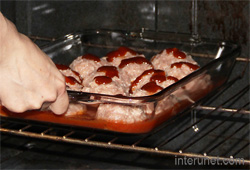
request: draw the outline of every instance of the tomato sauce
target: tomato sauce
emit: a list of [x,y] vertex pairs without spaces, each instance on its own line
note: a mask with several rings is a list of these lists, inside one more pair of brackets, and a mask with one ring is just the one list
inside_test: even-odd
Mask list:
[[144,63],[148,64],[152,66],[152,65],[146,58],[142,57],[132,57],[134,58],[130,58],[122,60],[119,66],[119,68],[123,68],[129,64],[134,63],[139,64],[143,64]]
[[169,55],[169,53],[173,53],[173,56],[179,59],[185,59],[186,58],[186,54],[178,49],[176,48],[168,48],[170,49],[166,49],[166,51]]
[[175,77],[171,76],[167,76],[167,80],[172,80],[176,82],[179,80]]
[[83,59],[91,60],[96,62],[100,62],[100,58],[92,54],[86,54],[82,56],[82,60]]
[[121,122],[110,121],[106,120],[101,120],[95,119],[93,113],[88,113],[88,111],[84,113],[82,113],[82,115],[67,117],[63,115],[57,115],[53,113],[50,111],[29,111],[22,113],[14,113],[9,111],[5,108],[1,106],[0,107],[0,112],[1,116],[7,117],[18,118],[22,119],[39,121],[44,122],[56,123],[60,124],[73,126],[78,127],[83,127],[99,129],[124,133],[138,134],[142,133],[146,133],[150,131],[158,125],[165,121],[171,117],[173,116],[173,112],[177,113],[178,112],[178,108],[172,108],[168,110],[166,110],[162,113],[152,119],[150,119],[143,121],[129,124]]
[[[71,70],[75,75],[76,76],[78,77],[81,82],[79,83],[82,83],[82,79],[79,73],[73,70],[68,66],[60,64],[55,64],[57,68],[58,69],[63,71],[66,70]],[[67,81],[71,82],[74,80],[69,80]],[[70,79],[74,78],[72,77],[73,78],[68,78]]]
[[162,82],[166,81],[166,76],[164,71],[162,70],[155,70],[154,73],[150,79],[150,81],[157,82],[161,83]]
[[118,71],[116,67],[114,66],[101,66],[103,67],[99,67],[97,70],[97,72],[104,72],[106,76],[111,78],[115,77],[115,76],[119,78]]
[[142,79],[143,77],[147,75],[152,74],[151,78],[150,76],[150,81],[148,82],[158,82],[160,83],[166,81],[166,79],[165,72],[162,70],[149,69],[149,70],[144,71],[141,75],[136,78],[131,84],[129,92],[131,94],[133,93],[134,89]]
[[107,61],[110,62],[111,62],[115,59],[113,58],[121,57],[125,56],[127,52],[132,53],[130,54],[135,55],[138,53],[133,50],[127,47],[121,46],[120,48],[115,51],[113,51],[107,54]]
[[80,86],[80,84],[74,77],[68,76],[64,76],[65,78],[65,82],[72,85],[79,84]]
[[151,95],[163,89],[160,85],[159,87],[155,82],[150,82],[141,87],[141,89],[146,91]]
[[108,84],[112,82],[112,79],[110,77],[104,76],[97,76],[93,79],[95,79],[96,84],[100,85],[103,84]]
[[61,70],[66,70],[70,69],[71,70],[69,66],[64,65],[60,64],[55,64],[58,69]]
[[181,68],[183,64],[184,65],[185,65],[189,67],[191,71],[192,70],[193,71],[198,69],[201,68],[197,65],[191,63],[185,62],[179,62],[171,64],[171,68],[176,67],[177,68]]

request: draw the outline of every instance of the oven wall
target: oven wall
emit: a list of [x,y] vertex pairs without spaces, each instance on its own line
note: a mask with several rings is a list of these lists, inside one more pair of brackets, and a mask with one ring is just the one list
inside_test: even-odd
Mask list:
[[[2,12],[11,20],[15,23],[19,31],[29,35],[34,35],[50,37],[58,37],[78,30],[102,28],[107,29],[130,30],[139,30],[143,28],[152,30],[185,33],[192,33],[192,0],[188,1],[102,1],[19,1],[1,1],[0,6]],[[202,37],[228,40],[240,43],[242,47],[242,57],[249,57],[249,1],[238,1],[198,1],[197,20],[197,29],[200,36]]]

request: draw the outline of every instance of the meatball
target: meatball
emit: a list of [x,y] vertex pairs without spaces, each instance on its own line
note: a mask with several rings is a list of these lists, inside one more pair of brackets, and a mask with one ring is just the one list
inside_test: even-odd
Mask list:
[[154,94],[158,92],[179,80],[175,78],[170,76],[166,76],[165,72],[163,70],[159,70],[151,69],[145,71],[132,82],[130,88],[129,92],[131,96],[145,96]]
[[152,95],[162,90],[163,88],[155,83],[156,82],[150,82],[144,85],[139,89],[135,91],[135,92],[131,95],[136,97],[143,96],[147,96]]
[[84,92],[96,93],[112,95],[118,95],[116,94],[126,95],[123,88],[115,81],[114,81],[110,78],[106,76],[97,76],[90,82],[89,82],[88,86],[84,86],[82,90]]
[[118,104],[101,104],[98,108],[96,118],[98,119],[110,121],[118,123],[126,123],[128,124],[142,121],[146,120],[149,116],[150,115],[147,115],[141,107],[133,106],[129,106]]
[[125,91],[125,86],[124,86],[122,81],[120,78],[119,73],[116,67],[112,66],[103,66],[101,67],[100,67],[85,79],[83,83],[84,85],[84,87],[82,91],[86,92],[97,93],[113,95],[121,94],[122,95],[127,95]]
[[83,87],[82,84],[80,84],[75,78],[68,76],[70,77],[66,76],[65,77],[66,86],[67,90],[81,91]]
[[75,79],[80,83],[82,83],[82,79],[79,73],[75,71],[74,71],[69,67],[65,65],[57,64],[56,65],[56,66],[61,73],[65,76],[69,77],[73,77]]
[[155,115],[158,115],[163,113],[166,112],[171,113],[169,114],[174,115],[176,114],[176,110],[178,107],[178,105],[180,101],[176,96],[171,94],[172,95],[167,96],[161,100],[157,103],[155,111]]
[[191,63],[185,62],[178,62],[171,64],[170,68],[166,69],[166,70],[168,74],[169,75],[178,79],[181,79],[188,75],[199,68],[199,66]]
[[70,90],[81,91],[83,87],[81,83],[82,83],[82,79],[79,74],[79,73],[76,72],[70,69],[68,66],[56,64],[56,65],[60,72],[64,75],[67,89]]
[[123,79],[124,83],[128,89],[130,87],[131,83],[132,82],[140,75],[146,70],[152,69],[153,68],[152,64],[144,57],[139,56],[131,58],[122,60],[119,66],[120,71],[121,79]]
[[75,71],[79,73],[83,79],[89,75],[91,73],[96,70],[96,69],[104,64],[102,60],[100,60],[100,58],[94,55],[90,54],[85,54],[87,55],[80,56],[77,58],[70,64],[70,68]]
[[125,91],[125,85],[123,85],[123,81],[120,78],[119,72],[117,68],[114,66],[102,66],[100,67],[86,78],[83,82],[84,86],[85,86],[82,91],[86,92],[97,93],[105,94],[114,95],[120,94],[125,96],[127,95]]
[[161,53],[160,53],[154,56],[151,60],[152,64],[154,65],[155,69],[160,69],[165,71],[168,76],[170,76],[174,77],[178,79],[181,79],[199,68],[198,64],[193,60],[191,56],[181,51],[176,48],[171,48],[163,50]]
[[[126,59],[134,57],[140,54],[138,54],[138,53],[131,49],[127,47],[121,46],[120,48],[115,51],[113,51],[107,54],[106,57],[104,57],[108,62],[114,66],[118,67],[123,59]],[[142,54],[141,56],[143,56]]]
[[87,109],[86,105],[82,104],[74,103],[70,103],[68,109],[65,114],[65,116],[74,116],[81,115],[85,113],[86,113]]

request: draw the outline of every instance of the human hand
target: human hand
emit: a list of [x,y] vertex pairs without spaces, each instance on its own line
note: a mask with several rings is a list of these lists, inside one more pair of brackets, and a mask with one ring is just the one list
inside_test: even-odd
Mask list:
[[56,114],[61,114],[67,111],[69,102],[65,84],[65,79],[48,56],[37,47],[29,38],[22,34],[18,33],[14,25],[0,14],[0,52],[0,104],[1,104],[11,111],[20,113],[27,110],[40,109],[44,105],[48,105],[51,110]]

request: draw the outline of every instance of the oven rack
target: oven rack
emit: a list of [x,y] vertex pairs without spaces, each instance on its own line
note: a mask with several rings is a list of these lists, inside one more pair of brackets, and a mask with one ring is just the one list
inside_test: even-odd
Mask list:
[[[232,79],[221,87],[219,91],[210,96],[206,97],[203,102],[195,105],[174,117],[158,128],[148,134],[136,135],[130,135],[100,131],[92,129],[82,129],[52,124],[40,123],[33,121],[18,120],[13,118],[1,117],[1,133],[28,137],[82,145],[135,152],[139,152],[176,157],[189,157],[207,159],[216,159],[220,161],[227,159],[235,159],[240,164],[250,164],[249,151],[250,140],[249,139],[249,119],[250,109],[249,111],[250,101],[241,101],[242,96],[249,94],[250,84],[242,86],[243,88],[232,92],[230,90],[234,84],[241,82],[243,77],[246,76],[249,62],[249,58],[236,58],[236,63],[245,63],[245,68],[241,74]],[[221,95],[228,92],[233,93],[216,106],[209,104]],[[38,40],[45,41],[54,41],[55,39],[40,37],[31,37],[34,41]],[[235,102],[241,102],[241,107],[237,108],[230,108]]]

